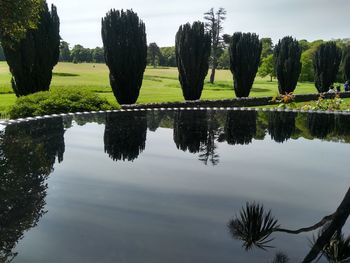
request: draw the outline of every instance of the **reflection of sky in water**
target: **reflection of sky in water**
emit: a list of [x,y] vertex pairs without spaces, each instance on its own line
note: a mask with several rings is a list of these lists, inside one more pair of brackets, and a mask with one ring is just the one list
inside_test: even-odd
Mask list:
[[159,128],[156,132],[148,132],[145,151],[133,162],[114,162],[104,151],[103,137],[105,125],[88,124],[82,127],[75,126],[65,132],[65,153],[63,163],[55,165],[55,171],[48,180],[47,213],[36,228],[31,229],[20,242],[17,249],[19,253],[16,262],[151,262],[268,262],[276,251],[286,252],[293,262],[298,262],[308,252],[309,244],[306,235],[293,236],[277,234],[272,244],[278,248],[269,253],[257,250],[247,253],[241,247],[241,243],[230,238],[226,224],[247,201],[258,201],[271,209],[283,227],[296,228],[312,225],[336,209],[349,187],[349,181],[345,176],[348,170],[349,146],[345,144],[314,141],[302,139],[289,141],[279,145],[267,138],[263,141],[253,141],[251,145],[242,146],[219,143],[220,164],[214,167],[198,162],[198,154],[185,153],[177,149],[174,143],[172,130]]

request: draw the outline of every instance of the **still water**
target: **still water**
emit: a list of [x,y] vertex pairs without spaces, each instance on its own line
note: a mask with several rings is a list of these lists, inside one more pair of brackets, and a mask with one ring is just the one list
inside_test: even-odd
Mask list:
[[[238,111],[156,111],[151,112],[100,114],[43,120],[6,126],[0,133],[0,262],[34,263],[89,262],[202,262],[313,262],[325,253],[319,262],[343,262],[333,260],[350,255],[349,245],[344,240],[349,236],[349,227],[345,224],[350,212],[349,174],[350,158],[350,117],[343,115],[278,113],[262,113]],[[264,222],[247,213],[248,209],[261,212],[261,216],[276,223],[271,229],[264,229]],[[285,232],[301,229],[298,234]]]

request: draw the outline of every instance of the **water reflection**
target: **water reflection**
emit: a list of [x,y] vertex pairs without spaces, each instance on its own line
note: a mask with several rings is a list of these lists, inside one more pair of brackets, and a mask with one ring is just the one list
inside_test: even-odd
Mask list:
[[320,114],[315,113],[311,114],[308,114],[307,118],[308,126],[311,135],[315,138],[324,139],[334,130],[335,126],[335,116],[332,114]]
[[233,218],[228,224],[229,230],[233,238],[242,242],[245,249],[250,250],[256,247],[265,250],[272,248],[270,243],[273,239],[272,235],[277,232],[281,233],[297,235],[314,231],[318,231],[311,244],[311,249],[304,258],[303,263],[307,263],[317,261],[323,256],[330,262],[349,262],[350,258],[350,237],[344,237],[342,230],[350,214],[350,187],[344,198],[334,213],[326,216],[312,226],[305,227],[295,230],[293,230],[281,227],[279,220],[272,215],[272,211],[265,211],[264,206],[256,203],[248,203],[241,210],[238,215]]
[[134,113],[132,112],[126,112],[119,114],[107,114],[105,124],[105,132],[104,137],[105,151],[112,159],[116,161],[120,160],[127,161],[133,161],[138,158],[139,154],[143,152],[145,148],[146,144],[147,128],[147,113],[143,112]]
[[0,194],[1,198],[0,203],[0,262],[10,262],[17,254],[13,251],[17,243],[23,236],[24,232],[37,225],[44,212],[47,185],[46,180],[48,176],[52,173],[56,158],[62,163],[65,149],[64,140],[64,131],[62,119],[56,118],[43,121],[37,121],[32,124],[25,123],[8,126],[5,130],[0,132]]
[[282,143],[289,140],[292,136],[295,130],[295,121],[297,114],[295,113],[270,112],[268,115],[268,131],[271,136],[271,138],[275,141],[279,143]]
[[192,153],[196,153],[200,152],[200,146],[208,141],[207,140],[208,127],[207,112],[205,111],[176,111],[174,118],[174,141],[178,149]]
[[228,144],[233,145],[238,145],[236,144],[243,145],[250,144],[256,134],[257,130],[256,125],[257,117],[257,113],[254,111],[227,111],[227,117],[225,125],[225,132],[224,137]]

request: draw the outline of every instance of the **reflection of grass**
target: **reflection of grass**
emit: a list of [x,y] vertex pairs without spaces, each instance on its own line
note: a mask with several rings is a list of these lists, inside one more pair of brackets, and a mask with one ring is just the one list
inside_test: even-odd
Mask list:
[[[83,64],[59,63],[55,68],[51,88],[54,89],[66,88],[90,90],[114,102],[116,102],[109,84],[108,68],[102,64]],[[138,102],[139,103],[184,101],[178,78],[178,72],[176,68],[147,68],[145,74],[143,84]],[[233,82],[232,73],[228,70],[218,70],[216,77],[216,84],[209,84],[209,75],[206,80],[204,89],[202,99],[225,99],[234,98]],[[0,112],[5,110],[15,102],[15,97],[12,91],[10,83],[11,78],[6,62],[0,62]],[[267,79],[257,78],[250,96],[274,96],[277,92],[277,83],[275,80],[271,82]],[[313,83],[300,83],[295,94],[306,93],[311,93],[316,91]]]

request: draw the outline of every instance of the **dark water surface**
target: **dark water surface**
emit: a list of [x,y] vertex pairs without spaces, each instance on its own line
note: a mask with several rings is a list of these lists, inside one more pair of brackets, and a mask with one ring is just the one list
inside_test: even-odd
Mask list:
[[[254,262],[273,262],[276,253],[283,253],[293,262],[301,262],[312,251],[313,241],[334,225],[339,235],[331,235],[333,240],[338,240],[341,232],[348,238],[349,228],[345,223],[350,213],[349,209],[350,117],[344,115],[240,112],[232,111],[157,111],[149,112],[85,115],[72,118],[57,118],[7,126],[0,133],[0,262],[13,259],[19,263],[58,262],[86,263],[95,262]],[[341,207],[327,223],[315,230],[292,234],[277,231],[268,236],[273,239],[264,250],[256,247],[246,251],[242,241],[234,238],[229,223],[240,215],[243,206],[254,204],[264,206],[265,215],[270,209],[280,228],[293,230],[312,226]],[[332,262],[323,257],[320,262]]]

